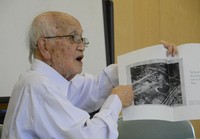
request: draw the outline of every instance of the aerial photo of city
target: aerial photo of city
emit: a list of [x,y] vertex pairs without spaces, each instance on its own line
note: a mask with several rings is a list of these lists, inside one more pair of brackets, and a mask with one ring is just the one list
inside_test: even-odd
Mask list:
[[131,81],[135,94],[134,101],[135,105],[150,104],[158,104],[172,106],[178,106],[183,105],[183,97],[181,89],[180,73],[179,68],[179,63],[177,62],[168,64],[165,62],[155,62],[157,63],[143,64],[135,66],[132,66],[129,68]]

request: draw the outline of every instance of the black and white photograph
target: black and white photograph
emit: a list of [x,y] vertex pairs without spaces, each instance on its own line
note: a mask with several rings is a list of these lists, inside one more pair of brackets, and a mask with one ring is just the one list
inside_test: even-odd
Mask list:
[[168,63],[164,61],[159,62],[156,59],[153,63],[151,59],[151,62],[142,62],[142,63],[129,66],[130,78],[133,88],[135,92],[134,104],[136,105],[149,104],[158,104],[172,106],[178,106],[183,105],[183,97],[181,89],[181,82],[180,77],[179,62],[175,61],[177,62]]

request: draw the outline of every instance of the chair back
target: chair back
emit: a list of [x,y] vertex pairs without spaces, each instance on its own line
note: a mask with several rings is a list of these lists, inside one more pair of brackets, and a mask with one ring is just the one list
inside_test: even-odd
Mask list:
[[126,121],[122,121],[122,119],[119,119],[118,124],[119,135],[118,139],[195,139],[195,136],[194,129],[190,121],[184,121],[174,122],[155,120],[136,120]]

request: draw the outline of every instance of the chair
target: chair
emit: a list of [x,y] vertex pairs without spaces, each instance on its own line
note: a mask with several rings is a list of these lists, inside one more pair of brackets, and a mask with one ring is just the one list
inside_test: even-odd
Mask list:
[[195,139],[195,135],[193,127],[190,121],[168,122],[170,121],[149,120],[140,120],[124,121],[120,118],[118,122],[118,125],[119,135],[118,139]]

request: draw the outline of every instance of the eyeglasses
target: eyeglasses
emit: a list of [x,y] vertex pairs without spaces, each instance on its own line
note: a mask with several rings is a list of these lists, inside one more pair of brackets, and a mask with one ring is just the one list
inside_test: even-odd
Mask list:
[[61,36],[56,36],[42,37],[43,38],[49,39],[58,38],[62,38],[71,37],[71,39],[72,39],[74,43],[80,44],[83,43],[85,47],[88,47],[89,42],[87,38],[83,38],[79,35],[63,35]]

